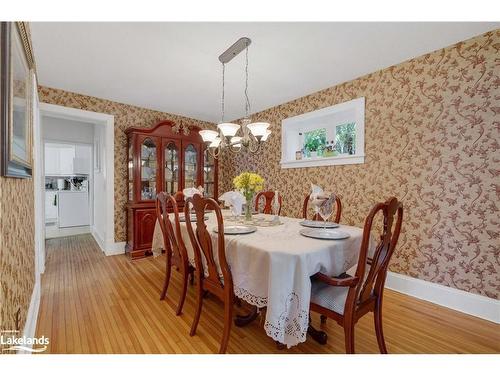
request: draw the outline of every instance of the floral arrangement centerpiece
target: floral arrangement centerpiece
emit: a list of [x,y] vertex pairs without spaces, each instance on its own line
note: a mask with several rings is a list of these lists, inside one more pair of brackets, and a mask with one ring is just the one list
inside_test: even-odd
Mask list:
[[264,179],[259,175],[255,173],[244,172],[239,175],[233,179],[233,183],[236,189],[238,189],[244,196],[246,200],[246,204],[245,219],[250,221],[252,217],[252,202],[254,194],[262,190],[264,183]]

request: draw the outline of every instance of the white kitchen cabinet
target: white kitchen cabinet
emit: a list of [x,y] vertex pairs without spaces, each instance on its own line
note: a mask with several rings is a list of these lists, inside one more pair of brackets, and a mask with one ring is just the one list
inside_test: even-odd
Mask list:
[[92,146],[88,145],[53,143],[45,143],[45,175],[59,175],[90,174],[91,170]]
[[46,144],[45,147],[44,157],[45,169],[45,175],[55,175],[59,174],[59,150],[55,147],[50,146],[52,145]]
[[74,145],[67,145],[59,147],[59,175],[69,175],[74,174],[73,164],[73,160],[75,157],[75,149]]
[[91,162],[92,152],[91,146],[87,145],[75,145],[75,156],[73,160],[73,170],[75,174],[91,174]]

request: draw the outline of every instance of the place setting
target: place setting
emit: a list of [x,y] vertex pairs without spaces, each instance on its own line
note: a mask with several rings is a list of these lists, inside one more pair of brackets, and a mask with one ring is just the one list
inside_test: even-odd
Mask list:
[[[235,186],[238,190],[230,191],[223,194],[219,197],[219,201],[223,202],[223,205],[229,208],[223,215],[226,221],[238,223],[237,225],[225,225],[225,228],[231,228],[224,234],[244,234],[251,233],[257,230],[257,227],[270,227],[284,224],[279,218],[279,213],[281,206],[278,198],[279,194],[275,190],[271,204],[270,212],[261,214],[258,210],[257,206],[253,207],[253,199],[256,193],[262,189],[263,180],[258,174],[248,173],[237,177],[234,182]],[[258,205],[258,198],[256,200]]]
[[319,215],[323,220],[323,222],[316,220],[309,220],[305,219],[298,223],[306,228],[300,230],[299,233],[303,236],[316,239],[327,240],[342,240],[350,237],[349,233],[339,229],[340,225],[338,223],[327,221],[333,214],[336,201],[336,196],[332,193],[328,194],[323,192],[321,188],[313,185],[309,200],[315,211],[315,219]]
[[[250,225],[224,225],[224,234],[231,235],[237,235],[248,234],[253,233],[257,231],[257,227]],[[212,230],[216,233],[218,233],[218,228],[216,227]]]

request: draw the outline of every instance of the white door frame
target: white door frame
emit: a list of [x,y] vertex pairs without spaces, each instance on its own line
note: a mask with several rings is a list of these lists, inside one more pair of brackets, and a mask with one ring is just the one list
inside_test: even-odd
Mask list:
[[41,187],[44,185],[44,176],[43,141],[41,138],[41,115],[39,109],[40,104],[38,96],[36,76],[34,74],[34,95],[35,101],[34,105],[33,140],[33,169],[34,191],[34,206],[35,216],[34,220],[35,228],[35,288],[39,288],[40,276],[45,270],[45,201]]
[[[106,223],[104,243],[97,241],[107,256],[124,252],[124,243],[115,243],[114,238],[114,208],[115,204],[114,195],[114,116],[107,114],[67,107],[45,103],[39,103],[40,117],[44,116],[48,116],[83,122],[90,122],[99,125],[105,126],[105,161],[102,166],[105,176],[106,219]],[[39,165],[42,171],[41,181],[37,181],[34,188],[41,191],[44,181],[44,164],[41,155],[36,154],[40,161]],[[39,148],[37,153],[42,154],[43,142],[40,133],[35,139]],[[42,202],[38,202],[42,209],[38,214],[43,218],[45,217],[45,210]],[[42,194],[35,194],[35,200],[42,199]]]

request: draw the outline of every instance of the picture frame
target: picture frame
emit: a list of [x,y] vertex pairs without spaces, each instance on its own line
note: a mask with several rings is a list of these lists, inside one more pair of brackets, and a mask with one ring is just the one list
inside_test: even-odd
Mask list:
[[32,49],[29,37],[28,25],[24,22],[0,22],[0,29],[0,151],[0,174],[5,177],[28,178],[32,176],[33,155],[32,151],[34,84],[34,73],[35,69]]

